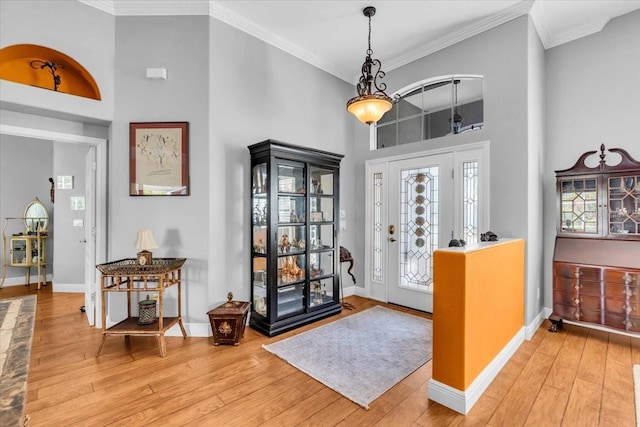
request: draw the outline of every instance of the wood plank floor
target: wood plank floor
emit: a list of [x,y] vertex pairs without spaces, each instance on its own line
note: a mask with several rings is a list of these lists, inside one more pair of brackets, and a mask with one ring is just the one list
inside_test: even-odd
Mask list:
[[[368,412],[262,349],[263,345],[334,320],[336,316],[277,337],[267,338],[248,327],[240,346],[212,346],[212,338],[167,337],[167,358],[159,357],[157,341],[151,337],[132,337],[128,345],[121,337],[108,337],[99,359],[94,357],[102,336],[100,331],[88,326],[79,308],[84,302],[82,294],[51,293],[51,285],[37,290],[22,285],[0,289],[0,298],[38,293],[36,325],[29,372],[27,412],[31,419],[31,426],[328,426],[611,426],[636,426],[632,370],[632,364],[640,364],[640,340],[569,325],[557,334],[547,332],[546,322],[530,341],[525,341],[492,383],[467,416],[460,415],[426,398],[428,381],[431,376],[431,361],[424,365],[371,404]],[[343,310],[340,318],[381,303],[357,297],[348,297],[348,301],[357,307],[355,311]],[[427,317],[431,316],[394,306],[389,307]]]

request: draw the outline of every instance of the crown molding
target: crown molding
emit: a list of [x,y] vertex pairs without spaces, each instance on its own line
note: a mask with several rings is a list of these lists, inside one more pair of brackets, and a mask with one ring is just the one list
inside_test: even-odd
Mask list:
[[395,69],[467,39],[498,26],[528,13],[534,4],[534,0],[523,0],[495,14],[478,21],[460,30],[447,35],[425,45],[417,49],[395,58],[385,60],[385,69],[390,70]]
[[610,20],[608,18],[604,18],[572,29],[559,34],[553,37],[550,37],[548,43],[545,47],[547,49],[566,43],[570,42],[589,35],[600,32]]
[[318,56],[302,48],[240,16],[221,6],[219,2],[213,0],[209,2],[209,15],[221,21],[261,40],[296,57],[345,81],[349,82],[349,76],[345,76],[340,73],[338,67],[334,64],[323,60]]
[[547,23],[548,21],[545,15],[543,6],[539,0],[537,0],[529,13],[542,43],[545,49],[549,49],[578,39],[601,31],[609,22],[609,18],[603,18],[566,31],[562,33],[554,35],[549,29]]
[[113,0],[78,0],[79,2],[95,8],[112,15],[116,14]]

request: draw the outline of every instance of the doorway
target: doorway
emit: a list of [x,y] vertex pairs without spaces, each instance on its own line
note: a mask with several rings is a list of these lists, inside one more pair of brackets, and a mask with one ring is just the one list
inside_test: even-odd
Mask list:
[[409,156],[382,159],[366,162],[366,227],[372,232],[365,234],[365,294],[371,298],[408,307],[427,312],[433,312],[433,293],[435,285],[433,278],[433,257],[435,249],[447,247],[453,238],[465,240],[468,245],[479,241],[480,230],[488,230],[488,166],[489,142],[484,142],[440,150],[413,154]]
[[95,153],[94,185],[87,189],[87,194],[91,193],[87,201],[91,200],[94,220],[91,230],[86,229],[86,235],[90,237],[85,246],[85,282],[84,286],[85,300],[89,305],[85,304],[85,311],[88,324],[101,327],[101,318],[95,316],[95,307],[100,305],[100,295],[97,291],[97,276],[95,266],[98,260],[106,260],[106,228],[107,148],[107,140],[88,136],[23,127],[4,124],[0,124],[0,134],[53,141],[80,144],[87,144],[95,149],[88,150]]

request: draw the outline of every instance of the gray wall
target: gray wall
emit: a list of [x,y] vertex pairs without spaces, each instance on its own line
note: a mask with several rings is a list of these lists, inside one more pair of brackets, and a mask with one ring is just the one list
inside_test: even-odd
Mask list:
[[544,254],[545,280],[544,307],[551,307],[551,289],[553,245],[556,233],[556,197],[554,171],[571,167],[582,153],[598,149],[603,142],[608,148],[624,148],[636,159],[640,159],[640,70],[640,10],[611,20],[601,32],[548,50],[546,54],[546,144],[543,181],[544,185],[544,223],[545,249]]
[[[429,77],[456,74],[476,74],[484,76],[484,127],[478,131],[432,139],[424,142],[404,145],[376,151],[368,151],[368,133],[356,139],[357,164],[372,159],[490,140],[490,228],[500,236],[522,238],[528,242],[539,233],[528,224],[529,210],[539,208],[540,203],[530,206],[528,182],[530,178],[528,162],[529,147],[527,90],[529,74],[528,70],[529,30],[532,24],[526,15],[490,30],[387,73],[385,80],[389,88],[400,88]],[[540,272],[527,270],[527,294],[530,295],[540,282]],[[530,322],[539,312],[539,304],[532,300],[526,300],[525,321]],[[364,259],[364,237],[358,241],[355,257]],[[527,265],[533,265],[541,254],[530,251],[528,246],[527,255]],[[356,171],[356,187],[364,188],[364,172]],[[357,204],[364,204],[364,194],[358,193]],[[362,277],[363,271],[360,265],[357,276]],[[359,234],[363,235],[366,231],[363,224]]]
[[86,176],[85,167],[85,158],[89,149],[87,145],[53,142],[53,178],[57,185],[57,176],[74,176],[74,189],[66,190],[56,189],[55,198],[55,210],[56,220],[53,231],[56,236],[54,250],[58,255],[53,263],[54,281],[54,289],[59,285],[67,285],[72,284],[84,286],[85,244],[80,242],[85,239],[85,227],[73,227],[73,219],[85,220],[85,210],[71,210],[71,197],[84,197]]
[[249,284],[250,223],[251,207],[249,197],[250,179],[248,145],[270,138],[290,143],[343,154],[340,181],[340,203],[347,216],[347,229],[339,234],[339,243],[349,248],[353,246],[353,235],[357,231],[354,213],[362,208],[355,204],[353,141],[354,118],[346,111],[346,100],[353,96],[354,87],[224,23],[211,18],[210,45],[210,114],[212,118],[210,126],[209,177],[209,276],[212,282],[209,286],[209,302],[223,300],[228,290],[244,298],[249,298]]
[[[0,218],[2,222],[0,227],[4,227],[6,217],[22,217],[27,206],[37,197],[46,207],[49,215],[49,223],[48,228],[50,235],[47,241],[47,275],[52,273],[52,263],[54,259],[53,243],[54,235],[53,230],[55,222],[49,194],[50,184],[48,179],[53,176],[52,160],[53,154],[53,147],[50,142],[7,135],[0,135]],[[25,232],[24,222],[20,220],[11,220],[6,228],[7,242],[5,249],[9,251],[9,239],[12,234]],[[25,268],[8,268],[6,276],[9,282],[18,283],[24,283]],[[32,283],[35,279],[36,269],[32,273]],[[7,252],[5,258],[8,262],[9,256]]]

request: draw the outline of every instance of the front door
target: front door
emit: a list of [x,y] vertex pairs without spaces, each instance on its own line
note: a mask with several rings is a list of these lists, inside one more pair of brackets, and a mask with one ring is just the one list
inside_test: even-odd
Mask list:
[[386,234],[388,242],[388,302],[428,312],[433,312],[433,253],[438,248],[446,247],[452,238],[454,227],[454,205],[453,152],[416,158],[389,162],[388,202],[389,212]]

